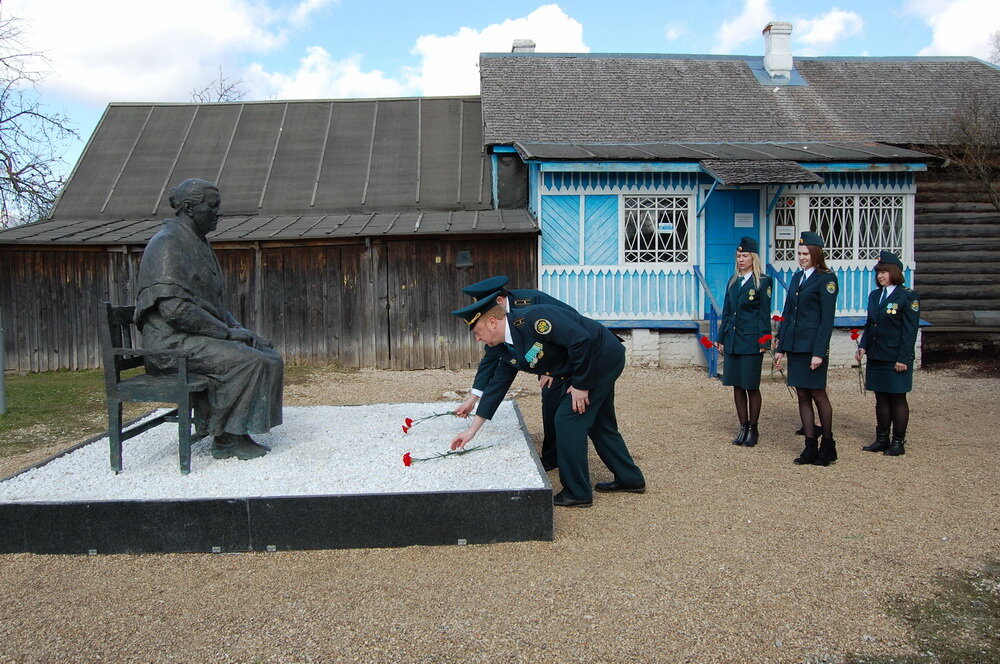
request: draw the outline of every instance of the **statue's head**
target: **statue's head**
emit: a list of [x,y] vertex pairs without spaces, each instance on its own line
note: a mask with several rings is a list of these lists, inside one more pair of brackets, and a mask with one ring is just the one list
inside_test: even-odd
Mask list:
[[192,218],[199,233],[205,235],[217,227],[221,198],[218,187],[212,183],[201,179],[193,178],[185,180],[171,190],[169,194],[169,202],[178,217],[183,215]]

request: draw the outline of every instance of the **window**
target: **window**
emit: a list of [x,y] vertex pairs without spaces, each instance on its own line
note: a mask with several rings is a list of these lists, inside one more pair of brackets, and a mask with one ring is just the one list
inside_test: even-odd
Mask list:
[[[781,197],[774,208],[773,223],[775,227],[784,226],[802,227],[797,224],[797,208],[803,207],[802,218],[808,221],[807,227],[824,238],[827,259],[835,261],[865,261],[877,259],[881,250],[888,250],[902,256],[904,241],[904,195],[848,195],[802,195]],[[778,233],[775,229],[774,262],[794,261],[799,232],[795,232],[795,239],[777,239]]]
[[624,262],[629,263],[683,263],[689,261],[689,221],[692,198],[688,195],[674,196],[624,196]]

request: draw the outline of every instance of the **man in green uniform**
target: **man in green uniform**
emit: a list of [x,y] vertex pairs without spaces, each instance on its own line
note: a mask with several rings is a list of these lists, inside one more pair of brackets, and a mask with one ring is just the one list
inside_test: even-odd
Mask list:
[[452,440],[451,449],[463,448],[495,412],[519,370],[540,375],[566,379],[567,389],[561,396],[555,415],[556,449],[562,491],[554,496],[553,505],[569,507],[590,507],[592,496],[587,455],[587,437],[592,438],[597,454],[614,475],[614,481],[599,483],[594,487],[597,491],[643,493],[646,479],[633,460],[618,429],[614,406],[614,386],[624,367],[625,353],[621,342],[601,324],[565,308],[544,304],[525,307],[509,314],[496,300],[498,292],[451,313],[468,324],[480,342],[499,349],[500,360],[493,377],[482,396],[472,425]]
[[[549,304],[576,311],[569,305],[539,290],[529,289],[507,289],[508,277],[497,275],[463,288],[462,292],[478,301],[500,292],[495,301],[504,306],[508,313],[531,305]],[[558,466],[555,448],[554,416],[561,396],[567,388],[565,381],[551,376],[539,376],[542,406],[543,436],[540,459],[545,470],[550,471]],[[493,376],[500,361],[499,348],[487,346],[478,367],[469,396],[455,411],[456,415],[465,417],[471,414]]]

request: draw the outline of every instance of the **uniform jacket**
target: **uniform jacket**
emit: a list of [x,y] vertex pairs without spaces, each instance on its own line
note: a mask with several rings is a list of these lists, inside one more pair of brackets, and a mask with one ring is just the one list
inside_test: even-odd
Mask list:
[[724,353],[735,354],[752,354],[759,353],[761,348],[770,345],[758,343],[760,338],[770,333],[770,322],[772,278],[762,275],[758,286],[752,276],[744,285],[741,277],[737,276],[730,280],[725,296],[722,315],[722,322],[717,340],[724,345]]
[[783,319],[779,329],[777,352],[808,353],[813,356],[824,357],[828,356],[829,344],[832,333],[839,284],[836,276],[831,272],[822,272],[817,269],[803,283],[804,271],[800,270],[792,278],[787,295],[782,315]]
[[[529,306],[541,304],[547,304],[565,308],[576,313],[576,310],[569,305],[542,291],[531,289],[514,289],[509,291],[508,301],[512,313],[516,310]],[[486,346],[484,354],[478,366],[472,387],[474,390],[483,391],[489,384],[500,361],[500,353],[497,347]]]
[[862,336],[859,342],[859,347],[865,349],[867,355],[871,360],[896,362],[911,365],[915,358],[915,346],[919,320],[919,297],[916,291],[898,285],[884,302],[880,302],[884,288],[877,288],[870,293],[867,306],[867,319]]
[[519,371],[568,379],[568,384],[578,389],[592,389],[599,378],[611,371],[624,359],[624,346],[614,334],[598,322],[583,316],[568,307],[542,304],[514,310],[507,316],[513,344],[495,346],[499,353],[500,360],[492,379],[485,389],[476,411],[478,415],[490,420]]

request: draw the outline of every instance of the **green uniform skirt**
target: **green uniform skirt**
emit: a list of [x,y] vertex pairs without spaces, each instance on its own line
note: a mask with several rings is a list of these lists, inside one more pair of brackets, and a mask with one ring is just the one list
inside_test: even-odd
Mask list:
[[895,361],[882,361],[867,359],[866,368],[865,389],[870,391],[896,394],[910,392],[912,388],[913,364],[909,364],[906,372],[895,372]]
[[747,390],[759,390],[763,353],[737,354],[724,353],[723,376],[723,385],[737,387]]
[[810,369],[810,365],[813,355],[809,353],[789,353],[785,354],[787,359],[787,384],[792,387],[807,389],[825,389],[827,385],[827,371],[829,363],[828,358],[824,358],[824,362],[815,370]]

